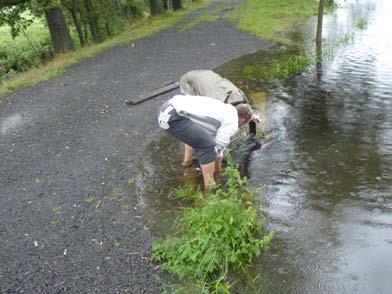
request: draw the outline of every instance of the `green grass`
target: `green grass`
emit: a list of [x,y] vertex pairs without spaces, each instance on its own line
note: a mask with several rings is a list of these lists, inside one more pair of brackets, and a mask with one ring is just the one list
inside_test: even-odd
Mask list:
[[[98,44],[85,47],[73,52],[56,56],[55,58],[45,64],[18,74],[14,77],[4,80],[0,87],[0,97],[7,95],[18,89],[33,85],[57,76],[61,75],[66,68],[83,60],[94,56],[103,51],[118,45],[130,43],[138,39],[152,35],[175,24],[185,17],[189,12],[200,8],[209,4],[212,0],[205,0],[203,1],[198,1],[193,4],[187,9],[182,10],[170,13],[166,13],[158,17],[150,17],[136,22],[119,34]],[[40,28],[41,35],[45,33]],[[33,26],[31,29],[34,30]]]
[[203,13],[192,20],[187,24],[182,27],[181,30],[183,32],[192,28],[200,24],[215,21],[217,18],[217,12],[227,6],[228,2],[228,0],[220,0],[219,4],[214,7],[212,11],[209,11],[205,13]]
[[5,65],[5,72],[0,73],[0,79],[4,74],[4,78],[9,78],[15,76],[18,71],[25,71],[32,67],[36,67],[40,65],[42,59],[47,59],[51,57],[53,52],[50,39],[49,33],[42,21],[36,19],[26,30],[21,32],[14,40],[11,36],[9,26],[4,26],[0,27],[0,64]]
[[363,18],[360,18],[356,20],[355,24],[358,29],[365,29],[367,25],[367,20]]
[[213,12],[209,12],[202,14],[194,19],[190,22],[182,27],[180,31],[183,32],[192,28],[195,26],[200,25],[198,24],[214,21],[216,18],[217,17],[213,15]]
[[178,234],[163,241],[153,243],[153,261],[162,263],[162,268],[180,279],[188,289],[194,288],[196,293],[230,293],[230,286],[229,277],[230,273],[241,273],[246,272],[252,260],[261,254],[262,249],[268,246],[274,234],[266,234],[264,230],[264,219],[255,204],[254,193],[246,188],[246,180],[241,178],[238,171],[232,165],[224,169],[225,184],[215,188],[214,192],[205,195],[199,190],[190,186],[185,187],[176,191],[176,197],[183,200],[194,201],[194,207],[184,208],[177,221],[179,228]]
[[302,51],[294,50],[287,51],[273,50],[264,60],[264,62],[249,64],[243,67],[242,71],[244,78],[251,79],[263,80],[272,78],[275,79],[283,79],[296,74],[303,71],[315,62],[315,57],[310,54],[306,54]]
[[290,44],[292,43],[287,34],[292,30],[293,25],[309,17],[317,14],[318,8],[318,0],[272,0],[268,1],[254,0],[248,0],[237,8],[230,16],[231,21],[238,22],[239,28],[252,33],[261,38],[269,41]]
[[[8,47],[12,47],[29,46],[28,42],[26,38],[22,33],[13,39],[10,33],[10,28],[7,26],[0,26],[0,34],[1,46]],[[49,32],[47,28],[44,23],[40,20],[36,20],[26,29],[26,33],[29,37],[34,45],[38,45],[40,40],[47,38],[50,38]]]

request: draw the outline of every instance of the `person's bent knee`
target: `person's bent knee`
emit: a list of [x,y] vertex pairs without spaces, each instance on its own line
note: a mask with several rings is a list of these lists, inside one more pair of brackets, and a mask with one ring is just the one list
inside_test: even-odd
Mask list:
[[197,153],[199,158],[199,162],[202,166],[203,165],[209,164],[215,161],[217,157],[217,154],[215,150],[215,147],[211,148],[207,149],[209,150],[197,150]]

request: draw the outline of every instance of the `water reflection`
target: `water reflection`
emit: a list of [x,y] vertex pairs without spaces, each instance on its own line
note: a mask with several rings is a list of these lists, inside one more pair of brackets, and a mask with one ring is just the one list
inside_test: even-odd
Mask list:
[[191,168],[182,168],[180,164],[183,154],[183,145],[178,141],[167,134],[162,132],[161,136],[152,142],[147,148],[136,179],[136,189],[139,201],[138,206],[142,208],[148,207],[148,214],[145,218],[145,222],[150,228],[156,237],[165,237],[171,232],[175,232],[174,222],[179,212],[179,208],[185,204],[176,200],[170,196],[173,192],[175,188],[187,184],[197,184],[202,183],[202,175],[199,169]]
[[[249,171],[252,185],[265,187],[261,196],[265,200],[271,228],[277,231],[275,242],[267,256],[257,265],[258,271],[265,276],[270,286],[267,293],[391,293],[392,283],[389,276],[392,271],[392,246],[391,242],[392,214],[392,104],[392,63],[390,51],[392,36],[385,28],[391,26],[392,4],[387,1],[345,1],[346,5],[324,19],[325,50],[334,53],[324,59],[319,76],[314,68],[282,81],[253,79],[243,73],[246,66],[265,62],[281,55],[285,47],[242,57],[217,69],[219,73],[242,85],[249,92],[266,92],[265,117],[265,132],[271,141],[252,155]],[[309,34],[309,28],[315,28],[315,23],[305,26],[306,33],[295,33],[305,39],[314,39],[314,34]],[[367,29],[361,30],[354,26],[358,18],[367,19]],[[347,41],[341,42],[347,35],[354,36]],[[309,45],[308,52],[313,52]]]

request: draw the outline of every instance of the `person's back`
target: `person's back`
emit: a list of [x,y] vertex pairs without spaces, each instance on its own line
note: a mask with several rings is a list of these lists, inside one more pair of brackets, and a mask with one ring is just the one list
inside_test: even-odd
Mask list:
[[191,95],[204,96],[210,97],[225,103],[228,103],[234,105],[242,103],[248,103],[249,102],[245,95],[241,90],[228,80],[220,76],[214,72],[210,70],[194,70],[187,73],[181,77],[180,82],[180,89],[183,94]]

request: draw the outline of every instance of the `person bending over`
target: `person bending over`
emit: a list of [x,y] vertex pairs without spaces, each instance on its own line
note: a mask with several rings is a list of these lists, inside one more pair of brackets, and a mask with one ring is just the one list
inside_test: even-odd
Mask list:
[[[231,82],[211,70],[192,70],[181,76],[179,84],[181,93],[194,96],[203,96],[210,97],[222,102],[235,106],[239,104],[249,104],[249,101],[243,92]],[[186,145],[184,156],[183,166],[187,167],[192,165],[192,159],[193,155],[192,148]],[[253,112],[249,124],[249,132],[254,135],[256,132],[256,124],[260,122],[260,116]]]
[[192,160],[193,150],[197,153],[202,171],[205,189],[208,190],[214,183],[214,172],[220,173],[223,156],[223,152],[230,141],[230,137],[234,135],[240,126],[250,121],[253,113],[248,104],[241,103],[234,106],[230,104],[226,104],[210,97],[186,95],[176,95],[159,107],[158,120],[160,127],[179,140],[185,143],[185,152],[184,156],[185,160]]

